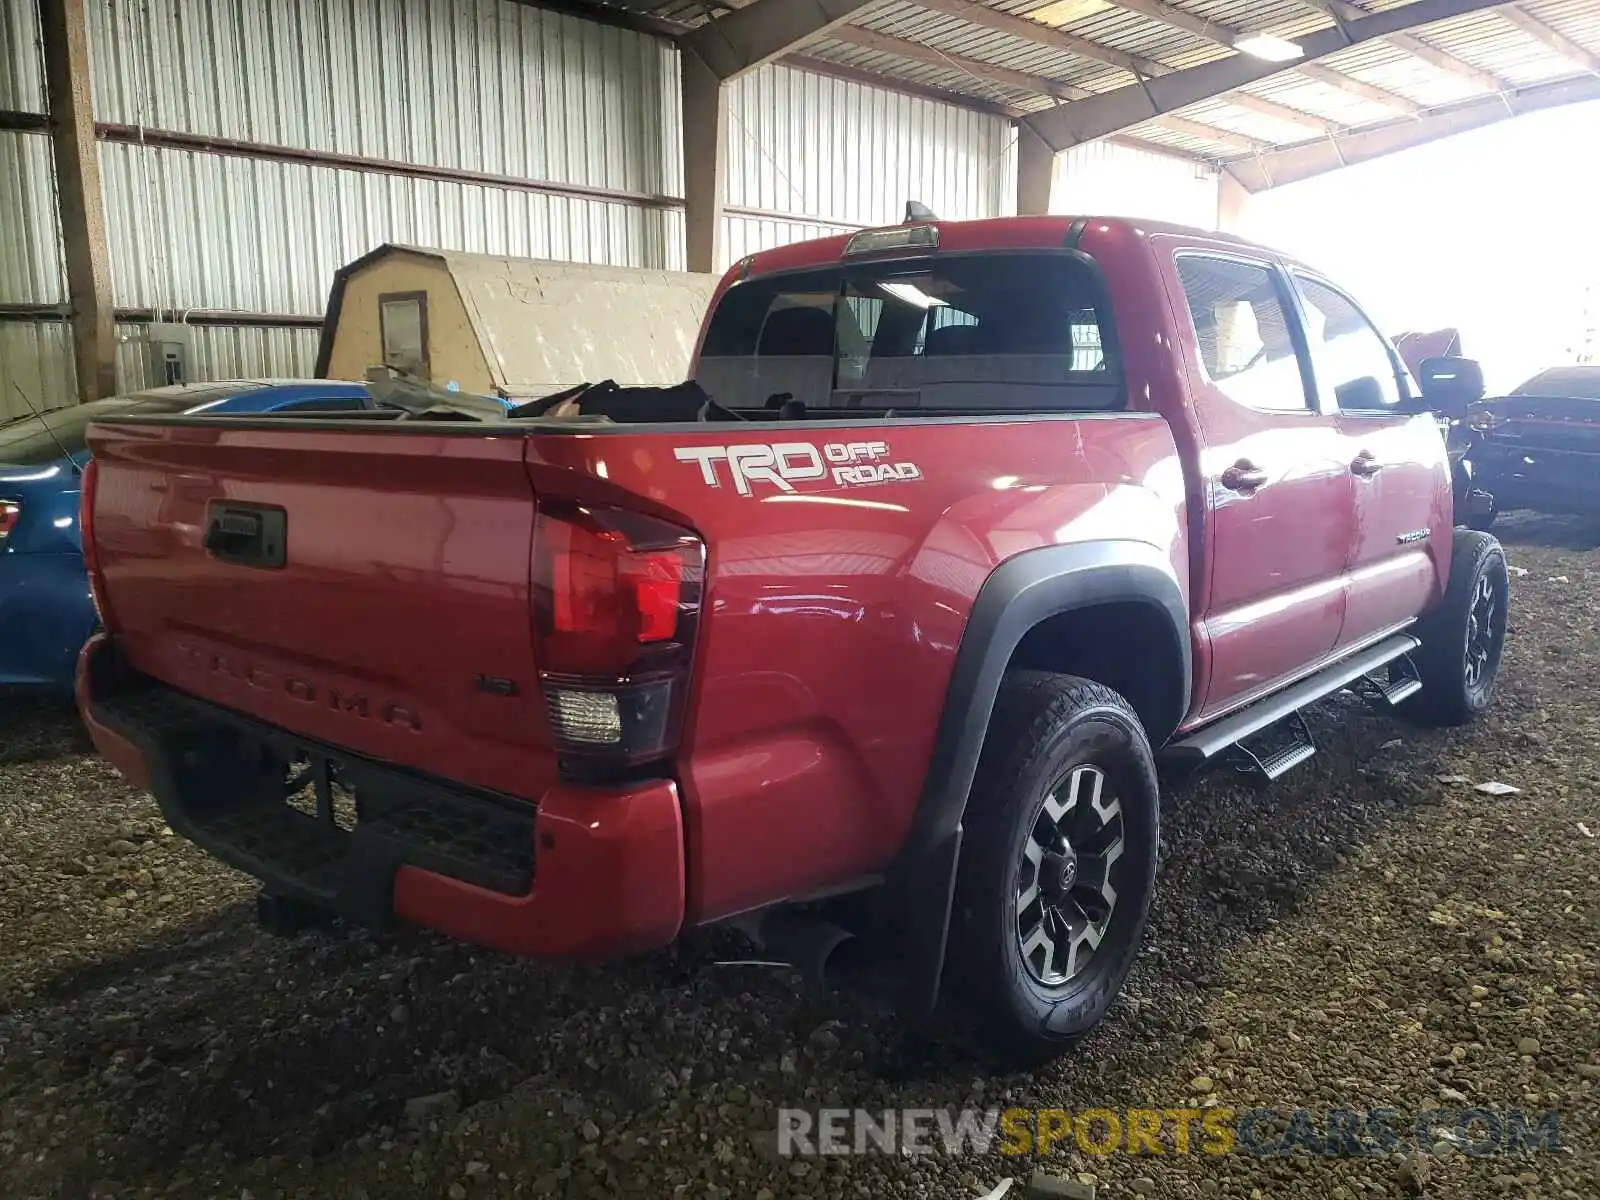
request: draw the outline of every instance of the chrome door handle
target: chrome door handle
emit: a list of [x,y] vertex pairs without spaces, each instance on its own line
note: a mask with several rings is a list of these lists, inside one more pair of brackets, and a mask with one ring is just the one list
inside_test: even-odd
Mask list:
[[1350,465],[1351,473],[1359,477],[1368,478],[1375,476],[1384,465],[1376,460],[1369,451],[1362,451]]
[[1221,472],[1220,481],[1224,488],[1243,493],[1250,493],[1262,487],[1267,481],[1267,473],[1246,459],[1242,459]]

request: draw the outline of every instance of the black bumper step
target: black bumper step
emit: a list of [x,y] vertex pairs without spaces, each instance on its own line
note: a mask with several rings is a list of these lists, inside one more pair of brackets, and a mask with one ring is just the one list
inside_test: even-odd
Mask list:
[[[528,802],[462,788],[291,734],[148,680],[93,703],[95,716],[139,746],[149,764],[152,789],[169,826],[225,862],[259,879],[270,892],[312,904],[364,924],[384,924],[391,915],[394,874],[406,864],[508,895],[527,895],[533,883],[536,808]],[[332,797],[335,786],[353,798],[354,820],[337,820]],[[314,812],[289,803],[315,794]]]

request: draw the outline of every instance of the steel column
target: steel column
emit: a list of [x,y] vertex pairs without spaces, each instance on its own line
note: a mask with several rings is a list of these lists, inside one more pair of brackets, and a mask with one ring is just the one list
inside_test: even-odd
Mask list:
[[60,223],[63,236],[78,393],[83,402],[115,394],[114,328],[110,262],[92,105],[88,40],[83,0],[39,0]]

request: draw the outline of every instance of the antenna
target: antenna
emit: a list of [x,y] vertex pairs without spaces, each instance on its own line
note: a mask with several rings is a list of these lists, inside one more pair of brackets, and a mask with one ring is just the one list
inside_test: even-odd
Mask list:
[[905,222],[938,220],[937,214],[930,208],[917,200],[908,200],[905,209]]
[[82,469],[61,441],[56,432],[45,418],[43,414],[32,402],[14,378],[12,384],[14,389],[22,399],[32,415],[37,418],[62,455],[70,464],[75,475],[82,475]]

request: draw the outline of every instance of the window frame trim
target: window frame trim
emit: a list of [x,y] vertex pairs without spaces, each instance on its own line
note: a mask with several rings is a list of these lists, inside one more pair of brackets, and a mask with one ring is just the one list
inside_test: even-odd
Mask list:
[[[1189,318],[1191,332],[1195,340],[1195,364],[1205,384],[1242,410],[1256,414],[1294,418],[1305,416],[1327,417],[1321,406],[1320,394],[1313,371],[1308,335],[1298,294],[1283,263],[1275,257],[1195,246],[1178,248],[1172,252],[1173,270],[1184,299],[1184,312]],[[1237,399],[1212,377],[1199,351],[1199,335],[1179,264],[1185,258],[1208,259],[1264,269],[1269,275],[1283,313],[1298,365],[1304,403],[1301,409],[1262,408]]]
[[[1347,291],[1316,271],[1292,265],[1287,271],[1305,331],[1308,356],[1320,406],[1330,415],[1343,418],[1409,419],[1417,414],[1406,407],[1419,399],[1410,376],[1391,341],[1381,330],[1366,309]],[[1309,340],[1309,323],[1307,310],[1312,305],[1301,289],[1302,281],[1316,284],[1339,297],[1352,307],[1379,342],[1388,358],[1399,401],[1393,410],[1356,409],[1345,410],[1340,407],[1333,389],[1328,389],[1329,395],[1324,399],[1321,378]]]

